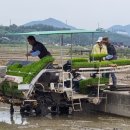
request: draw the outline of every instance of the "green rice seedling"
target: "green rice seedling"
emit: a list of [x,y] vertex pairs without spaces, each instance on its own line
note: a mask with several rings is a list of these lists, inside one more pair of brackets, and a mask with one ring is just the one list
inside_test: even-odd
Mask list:
[[16,70],[17,69],[22,68],[22,65],[18,63],[15,63],[15,64],[8,66],[8,69],[12,70]]
[[90,56],[90,60],[93,61],[98,61],[96,60],[102,61],[104,56],[105,57],[108,55],[106,54],[91,54]]
[[110,61],[100,61],[102,62],[96,61],[98,62],[76,62],[72,63],[72,67],[75,69],[82,68],[96,68],[103,67],[107,67],[111,64],[113,63]]
[[[88,94],[88,93],[90,89],[91,88],[89,87],[98,86],[99,80],[99,78],[89,78],[91,79],[81,80],[80,83],[80,89],[79,87],[80,93],[84,94]],[[109,82],[109,78],[100,78],[100,84],[108,84]]]
[[130,65],[130,59],[119,59],[117,60],[112,60],[110,61],[114,64],[117,64],[117,66],[126,65]]
[[22,92],[18,90],[18,84],[9,82],[8,81],[4,81],[0,87],[0,90],[4,96],[8,96],[18,98],[22,98],[23,96]]
[[100,64],[96,62],[75,62],[73,63],[72,64],[72,68],[76,69],[81,68],[94,68],[92,67],[96,68],[97,64]]
[[99,67],[109,67],[110,63],[111,64],[113,63],[110,61],[101,61]]
[[41,70],[48,64],[53,62],[54,60],[54,58],[50,56],[46,56],[48,57],[45,57],[38,61],[31,64],[25,66],[19,67],[19,65],[17,64],[12,65],[7,68],[7,74],[10,75],[19,76],[23,77],[23,83],[30,83],[31,81],[36,75]]
[[86,58],[72,58],[72,63],[75,62],[88,62],[88,59]]
[[[90,78],[85,80],[81,80],[80,83],[81,87],[83,84],[85,86],[98,85],[99,78],[98,77],[96,78]],[[104,84],[108,83],[108,78],[100,78],[100,84]]]
[[[40,70],[44,69],[45,66],[49,63],[53,62],[54,60],[54,58],[50,56],[47,56],[40,60],[31,64],[24,66],[21,65],[17,63],[13,65],[8,66],[7,71],[7,73],[8,75],[19,76],[23,77],[23,83],[30,83],[32,80],[37,74],[38,72],[39,74]],[[21,92],[18,89],[18,84],[12,82],[4,81],[0,87],[0,91],[4,94],[3,95],[15,97],[19,97],[19,98],[23,96]]]

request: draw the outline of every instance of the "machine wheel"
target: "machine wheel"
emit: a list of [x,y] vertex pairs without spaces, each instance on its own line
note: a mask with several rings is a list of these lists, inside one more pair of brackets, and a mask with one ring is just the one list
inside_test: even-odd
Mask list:
[[36,115],[39,115],[44,116],[48,114],[50,112],[47,106],[44,102],[40,102],[42,103],[39,103],[35,109]]
[[46,104],[44,103],[40,105],[41,113],[42,116],[44,116],[48,114],[50,112]]
[[51,108],[51,114],[54,115],[59,114],[59,109],[57,105],[53,106]]
[[20,113],[24,113],[25,109],[23,106],[21,107],[20,108]]
[[30,105],[24,105],[26,106],[21,106],[20,109],[20,113],[22,113],[22,114],[26,112],[27,113],[31,113],[32,111],[32,109]]
[[41,110],[39,106],[38,105],[35,109],[35,112],[37,116],[41,115]]

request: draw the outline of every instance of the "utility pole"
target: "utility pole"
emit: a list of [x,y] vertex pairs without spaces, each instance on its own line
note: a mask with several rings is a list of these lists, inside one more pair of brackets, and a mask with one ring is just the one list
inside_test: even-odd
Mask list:
[[11,24],[11,18],[9,24],[10,22],[10,27],[12,23]]
[[66,26],[68,24],[66,19]]
[[98,23],[98,30],[100,28],[99,21]]

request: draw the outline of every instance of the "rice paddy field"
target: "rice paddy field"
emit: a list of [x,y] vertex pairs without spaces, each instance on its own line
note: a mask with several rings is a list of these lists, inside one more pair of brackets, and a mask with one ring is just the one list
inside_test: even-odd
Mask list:
[[[31,50],[31,46],[25,43],[20,43],[22,44],[0,44],[0,65],[5,65],[10,60],[27,60],[27,57],[24,55],[28,52],[27,51]],[[60,46],[52,45],[45,45],[47,48],[51,53],[56,60],[56,61],[60,62],[61,58],[61,49],[62,51],[62,56],[64,60],[66,60],[70,58],[71,56],[70,57],[71,52],[70,54],[71,47],[69,46],[64,46],[63,45],[62,50]],[[75,57],[82,53],[81,50],[84,50],[84,47],[80,46],[74,46],[73,49],[73,53],[74,51],[73,56]],[[30,61],[35,61],[39,59],[36,57],[28,57],[29,62]],[[80,56],[83,57],[87,57],[87,55],[85,55],[89,53],[83,53],[85,54]]]
[[[20,115],[19,108],[20,107],[15,107],[15,111],[13,115],[10,115],[9,110],[10,106],[6,104],[0,103],[0,130],[18,130],[16,129],[23,130],[130,130],[130,120],[129,118],[125,118],[113,115],[111,115],[89,111],[86,113],[77,113],[73,115],[54,116],[48,115],[45,117],[34,117],[32,116],[28,117],[24,116],[24,117]],[[32,57],[28,57],[28,60],[25,55],[27,52],[27,47],[29,51],[30,49],[31,51],[31,46],[27,46],[27,44],[0,44],[0,65],[5,65],[11,60],[20,60],[24,61],[27,60],[31,61],[35,61],[40,60],[36,57],[34,58]],[[60,46],[50,45],[46,45],[47,48],[51,53],[55,59],[55,63],[60,64],[62,63],[61,60],[62,58],[64,64],[67,60],[71,58],[71,52],[70,54],[71,46],[65,46],[62,48]],[[89,56],[89,52],[86,51],[82,53],[81,50],[84,50],[85,47],[79,46],[73,46],[73,53],[72,57],[83,57],[87,58]],[[118,83],[129,83],[130,85],[130,72],[123,72],[125,73],[117,74],[118,78]],[[62,53],[61,52],[62,49]]]

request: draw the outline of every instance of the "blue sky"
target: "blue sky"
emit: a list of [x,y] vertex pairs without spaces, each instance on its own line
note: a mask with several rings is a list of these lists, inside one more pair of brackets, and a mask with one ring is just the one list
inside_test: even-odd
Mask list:
[[89,29],[94,29],[98,27],[99,24],[99,26],[104,28],[108,28],[113,25],[117,24],[118,25],[125,25],[130,24],[130,15],[129,17],[130,9],[130,0],[0,0],[0,6],[1,4],[0,11],[0,25],[9,25],[11,19],[11,23],[13,23],[17,25],[21,25],[27,22],[39,20],[43,20],[51,17],[63,21],[61,22],[66,22],[70,25],[74,26],[78,28]]

